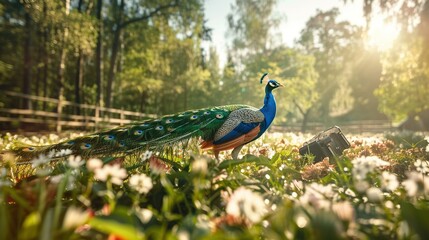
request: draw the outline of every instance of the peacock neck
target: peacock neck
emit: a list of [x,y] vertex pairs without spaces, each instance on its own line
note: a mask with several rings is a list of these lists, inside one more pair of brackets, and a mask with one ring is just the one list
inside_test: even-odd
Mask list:
[[272,89],[271,89],[267,87],[265,90],[264,106],[259,110],[264,114],[265,118],[264,124],[261,125],[263,131],[260,132],[264,132],[270,125],[274,119],[276,114],[276,102],[273,94],[272,93]]

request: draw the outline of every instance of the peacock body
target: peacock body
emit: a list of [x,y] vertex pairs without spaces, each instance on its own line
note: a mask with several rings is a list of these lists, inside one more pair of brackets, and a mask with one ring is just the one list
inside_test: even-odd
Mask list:
[[[39,155],[51,153],[55,156],[59,153],[66,153],[66,155],[79,155],[83,157],[118,156],[139,153],[149,150],[156,150],[198,137],[202,138],[201,149],[212,149],[217,158],[220,151],[234,149],[231,156],[236,159],[239,152],[244,145],[260,137],[266,130],[272,122],[276,113],[276,104],[272,90],[283,85],[274,80],[268,80],[265,90],[264,106],[260,109],[245,105],[230,105],[207,108],[182,112],[177,114],[164,116],[158,119],[142,121],[121,127],[84,136],[47,146],[35,146],[16,148],[14,152],[21,162],[26,162]],[[265,73],[260,83],[266,75]]]

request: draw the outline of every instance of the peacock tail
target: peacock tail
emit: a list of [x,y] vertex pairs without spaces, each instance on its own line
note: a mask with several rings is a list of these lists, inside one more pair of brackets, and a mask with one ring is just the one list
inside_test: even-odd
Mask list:
[[244,105],[229,105],[223,106],[187,111],[172,115],[167,115],[160,118],[129,124],[121,127],[84,136],[47,146],[30,146],[17,148],[13,150],[14,154],[18,157],[18,161],[25,162],[30,160],[42,154],[63,157],[66,155],[79,155],[85,158],[105,156],[117,156],[142,153],[147,150],[159,150],[182,141],[187,141],[190,139],[199,137],[203,140],[209,140],[213,139],[217,131],[224,123],[230,114],[236,110],[251,107]]
[[[182,112],[177,114],[164,116],[158,119],[139,122],[121,127],[84,136],[47,146],[34,146],[17,148],[13,150],[19,162],[24,163],[42,154],[54,157],[63,157],[69,155],[79,155],[85,158],[111,156],[122,156],[141,153],[147,150],[161,151],[177,144],[186,143],[191,139],[198,138],[202,139],[200,147],[204,149],[212,149],[217,159],[220,151],[232,149],[232,157],[236,159],[242,147],[246,144],[257,139],[265,132],[272,122],[276,114],[276,103],[272,91],[282,85],[274,80],[268,80],[265,89],[264,105],[260,110],[246,105],[229,105]],[[267,77],[265,73],[260,80],[261,84]]]

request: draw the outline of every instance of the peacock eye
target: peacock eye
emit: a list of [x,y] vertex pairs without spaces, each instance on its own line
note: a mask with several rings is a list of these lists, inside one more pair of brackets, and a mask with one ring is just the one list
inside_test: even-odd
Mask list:
[[22,149],[24,150],[22,151],[26,152],[30,152],[35,150],[35,148],[33,147],[27,147]]
[[168,119],[164,122],[167,124],[173,123],[175,121],[172,119]]
[[134,135],[138,136],[143,134],[143,130],[139,130],[141,129],[134,131]]
[[276,84],[272,83],[274,82],[269,82],[269,85],[272,87],[276,87]]
[[221,114],[216,114],[216,118],[218,119],[222,119],[224,116]]
[[83,143],[80,148],[83,150],[91,148],[92,145],[88,143]]
[[193,115],[189,118],[192,120],[194,120],[198,118],[198,116],[197,115]]
[[154,129],[159,130],[163,130],[165,128],[162,126],[158,126]]
[[112,135],[107,135],[102,138],[105,140],[113,140],[115,137]]

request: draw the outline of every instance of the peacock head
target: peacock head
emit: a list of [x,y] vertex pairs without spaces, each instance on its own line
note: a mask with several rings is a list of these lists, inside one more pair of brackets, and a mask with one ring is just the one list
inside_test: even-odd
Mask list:
[[265,87],[266,92],[270,92],[275,89],[279,87],[283,87],[283,85],[275,80],[271,79],[268,78],[268,73],[264,73],[260,80],[261,85],[266,79],[267,83],[266,88]]

